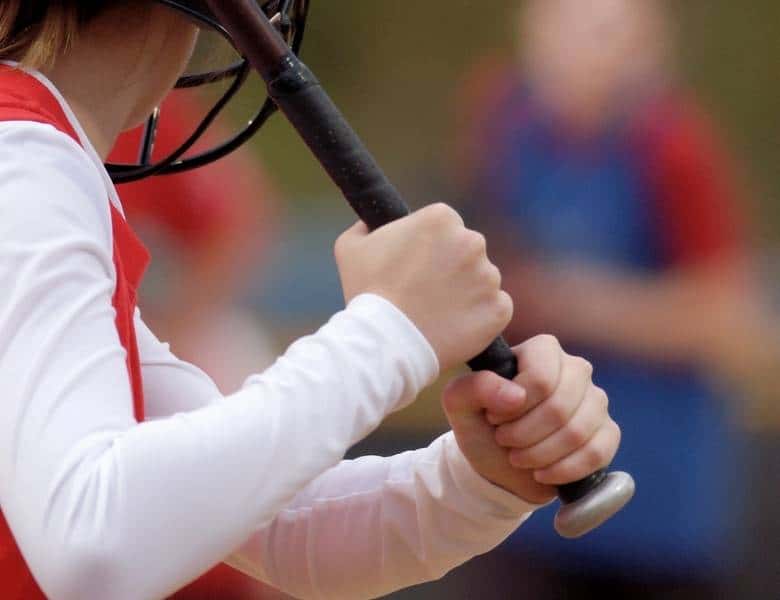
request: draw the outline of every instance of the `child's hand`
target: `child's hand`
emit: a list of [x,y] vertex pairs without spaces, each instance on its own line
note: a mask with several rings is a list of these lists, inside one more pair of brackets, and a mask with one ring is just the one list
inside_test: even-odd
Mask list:
[[591,382],[592,367],[583,359],[567,355],[553,336],[538,336],[514,349],[519,361],[520,373],[513,383],[489,372],[471,374],[453,381],[444,392],[443,405],[461,450],[474,469],[490,481],[531,503],[545,503],[555,496],[554,486],[576,481],[609,464],[617,451],[621,430],[608,414],[606,393]]
[[442,370],[463,363],[480,353],[508,324],[512,314],[512,300],[501,288],[501,273],[487,258],[485,238],[481,234],[467,229],[457,212],[443,204],[434,204],[370,233],[363,223],[358,223],[342,235],[336,243],[335,252],[346,301],[362,293],[375,293],[389,300],[410,318],[430,343],[437,355]]

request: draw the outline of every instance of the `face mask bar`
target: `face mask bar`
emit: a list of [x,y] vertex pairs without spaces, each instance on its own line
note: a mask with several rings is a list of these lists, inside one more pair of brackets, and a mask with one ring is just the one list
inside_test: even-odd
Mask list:
[[[253,69],[244,57],[222,69],[182,76],[176,84],[176,89],[185,89],[233,79],[229,87],[188,138],[174,151],[156,163],[151,162],[160,110],[155,110],[148,120],[144,130],[137,164],[106,164],[106,168],[114,183],[121,184],[137,181],[151,176],[176,174],[198,168],[221,159],[236,150],[254,136],[277,110],[275,103],[269,97],[265,100],[256,114],[239,133],[216,147],[193,156],[183,157],[200,139],[242,87]],[[261,8],[294,54],[298,54],[302,45],[310,0],[273,0],[262,4]],[[205,2],[180,0],[157,0],[162,4],[183,13],[203,28],[208,28],[217,33],[234,46],[231,36],[215,17]]]

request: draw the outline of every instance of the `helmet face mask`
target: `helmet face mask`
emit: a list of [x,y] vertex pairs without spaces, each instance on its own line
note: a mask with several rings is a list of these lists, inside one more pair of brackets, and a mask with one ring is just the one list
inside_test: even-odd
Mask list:
[[[185,156],[201,138],[221,112],[238,93],[250,74],[252,68],[244,57],[237,53],[225,65],[215,65],[185,73],[178,81],[175,88],[184,89],[220,82],[230,82],[226,90],[189,137],[175,151],[155,163],[152,159],[155,135],[160,114],[159,108],[151,115],[146,125],[137,162],[133,164],[107,164],[106,167],[113,181],[118,184],[136,181],[152,176],[179,173],[198,168],[220,159],[238,148],[251,138],[265,123],[276,110],[275,104],[268,97],[264,100],[254,116],[238,134],[216,147],[192,156]],[[310,0],[269,0],[259,4],[263,11],[276,27],[296,54],[301,50]],[[215,34],[235,49],[231,36],[211,11],[206,0],[156,0],[157,2],[182,13],[196,22],[206,33]]]

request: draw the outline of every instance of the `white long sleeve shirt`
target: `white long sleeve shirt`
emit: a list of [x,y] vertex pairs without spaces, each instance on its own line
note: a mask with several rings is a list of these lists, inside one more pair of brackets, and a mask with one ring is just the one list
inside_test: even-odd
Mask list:
[[0,505],[27,562],[44,592],[54,599],[134,599],[164,597],[224,560],[268,583],[301,598],[369,598],[440,576],[464,561],[499,544],[534,508],[481,478],[466,461],[450,433],[426,448],[392,457],[342,461],[345,451],[375,428],[386,415],[407,405],[437,376],[438,364],[430,345],[404,314],[379,296],[361,295],[315,334],[298,341],[266,372],[250,377],[241,390],[224,398],[204,373],[174,356],[135,315],[148,421],[135,421],[124,351],[117,336],[111,300],[115,284],[109,202],[119,202],[103,166],[66,103],[48,81],[36,74],[60,101],[84,147],[48,125],[26,122],[0,123],[0,405]]

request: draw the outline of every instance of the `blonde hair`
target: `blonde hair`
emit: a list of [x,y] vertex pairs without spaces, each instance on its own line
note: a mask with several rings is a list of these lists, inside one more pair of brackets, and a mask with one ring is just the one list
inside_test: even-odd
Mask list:
[[17,60],[28,66],[35,68],[51,66],[58,55],[66,51],[75,39],[82,24],[97,14],[109,2],[102,0],[0,0],[0,59],[8,59]]

